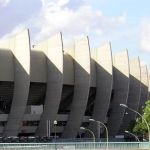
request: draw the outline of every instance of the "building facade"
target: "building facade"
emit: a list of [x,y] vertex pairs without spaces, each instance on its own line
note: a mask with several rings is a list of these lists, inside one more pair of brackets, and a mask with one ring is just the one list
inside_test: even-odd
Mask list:
[[[129,59],[128,51],[124,50],[116,54],[112,54],[111,46],[110,42],[94,50],[90,50],[90,45],[88,37],[85,37],[75,42],[74,47],[69,49],[64,49],[63,44],[63,38],[61,32],[40,43],[32,47],[30,43],[30,38],[28,29],[23,31],[10,39],[4,41],[0,41],[0,125],[0,135],[3,136],[52,136],[56,133],[57,136],[61,138],[76,138],[79,134],[81,126],[87,127],[93,131],[98,138],[99,136],[95,123],[89,122],[90,118],[103,122],[108,128],[110,137],[114,137],[117,135],[122,134],[128,127],[131,121],[135,119],[137,115],[130,112],[127,113],[130,115],[125,115],[125,109],[120,107],[121,102],[141,112],[142,107],[148,99],[150,89],[148,71],[146,66],[141,67],[139,58]],[[57,124],[53,124],[56,119]]]

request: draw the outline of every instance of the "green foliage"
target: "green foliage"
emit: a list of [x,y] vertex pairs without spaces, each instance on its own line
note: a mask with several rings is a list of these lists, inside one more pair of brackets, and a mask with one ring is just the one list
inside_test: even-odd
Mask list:
[[[134,127],[132,132],[136,133],[137,134],[143,133],[144,134],[148,132],[147,127],[145,123],[140,116],[138,119],[137,117],[136,123]],[[146,104],[144,108],[143,109],[143,113],[142,117],[148,122],[149,125],[150,123],[150,100],[149,100],[144,104]]]

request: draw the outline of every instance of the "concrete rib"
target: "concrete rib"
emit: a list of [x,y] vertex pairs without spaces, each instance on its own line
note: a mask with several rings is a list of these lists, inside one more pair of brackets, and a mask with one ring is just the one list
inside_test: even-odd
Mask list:
[[118,53],[114,56],[113,61],[113,65],[114,65],[113,69],[114,75],[114,80],[113,84],[114,88],[113,95],[111,99],[111,103],[110,107],[111,111],[110,116],[108,119],[108,123],[107,123],[109,131],[109,135],[113,137],[118,133],[120,127],[124,114],[125,110],[122,108],[120,106],[121,103],[127,104],[128,95],[129,91],[129,64],[128,53],[127,51],[123,51],[123,52]]
[[58,111],[59,106],[61,98],[63,82],[63,47],[62,36],[60,32],[59,34],[57,34],[52,37],[45,42],[46,45],[44,46],[45,48],[45,54],[47,58],[47,86],[46,95],[43,113],[40,120],[40,123],[37,129],[36,134],[36,135],[41,136],[45,136],[47,135],[46,126],[46,121],[50,119],[51,125],[52,128],[54,124],[53,123],[56,118]]
[[[130,108],[132,108],[137,111],[138,111],[138,107],[140,99],[141,91],[141,71],[140,62],[139,58],[134,59],[130,60],[130,77],[129,94],[127,104]],[[124,131],[127,130],[128,130],[129,126],[131,122],[131,121],[135,120],[136,114],[133,112],[126,110],[127,114],[124,115],[123,121],[121,126],[120,133],[124,134]]]
[[[104,123],[106,122],[106,118],[109,107],[113,82],[113,78],[112,61],[112,56],[111,47],[110,43],[108,43],[97,49],[96,68],[96,96],[94,105],[94,109],[92,118],[96,120],[100,121]],[[96,134],[98,133],[97,131],[96,124],[91,122],[90,125],[91,130],[95,133],[96,137],[98,137],[100,136]]]
[[142,66],[141,69],[141,92],[140,101],[138,109],[139,112],[142,113],[142,106],[145,106],[145,102],[148,100],[148,81],[149,83],[148,78],[148,73],[147,66]]
[[17,136],[20,128],[21,128],[22,124],[22,122],[26,106],[29,92],[30,80],[30,43],[29,34],[28,30],[26,30],[18,34],[13,38],[10,41],[10,48],[12,51],[14,55],[14,91],[12,103],[10,113],[8,116],[8,120],[6,126],[5,125],[3,136]]
[[73,101],[71,107],[71,112],[70,112],[67,124],[64,130],[63,137],[64,138],[74,138],[77,136],[85,111],[88,99],[89,92],[90,86],[90,54],[89,41],[87,36],[79,41],[76,41],[75,46],[75,60],[74,64],[75,68],[75,79],[74,92]]

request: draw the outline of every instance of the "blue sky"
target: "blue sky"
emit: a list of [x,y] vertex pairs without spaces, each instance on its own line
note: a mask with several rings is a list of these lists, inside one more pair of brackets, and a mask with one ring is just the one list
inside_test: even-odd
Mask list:
[[0,0],[0,38],[6,38],[20,31],[25,28],[29,28],[31,36],[31,42],[35,43],[49,37],[59,31],[62,31],[65,43],[71,42],[71,40],[79,38],[85,35],[88,35],[90,40],[91,50],[109,41],[111,42],[112,46],[113,53],[123,50],[127,48],[128,49],[130,58],[133,58],[139,56],[141,60],[141,65],[147,64],[150,72],[150,7],[150,0],[83,0]]

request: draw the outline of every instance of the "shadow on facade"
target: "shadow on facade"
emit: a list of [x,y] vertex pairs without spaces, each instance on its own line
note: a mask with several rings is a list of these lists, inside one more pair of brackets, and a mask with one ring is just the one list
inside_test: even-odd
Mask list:
[[120,128],[120,124],[121,125],[125,110],[124,108],[120,107],[120,104],[127,104],[128,95],[129,91],[129,78],[126,76],[124,74],[114,67],[113,68],[114,79],[113,90],[113,96],[111,97],[110,104],[110,108],[108,108],[112,111],[109,111],[109,115],[107,124],[109,132],[109,135],[113,137],[113,136],[117,135],[118,132]]
[[[14,56],[13,55],[14,65],[14,87],[12,103],[11,105],[10,112],[8,115],[8,119],[5,127],[3,132],[3,136],[17,136],[20,128],[22,124],[22,121],[24,114],[27,102],[29,92],[30,80],[30,75],[24,68],[17,58]],[[25,58],[27,59],[29,64],[26,64],[27,66],[26,70],[27,68],[28,70],[28,66],[30,70],[30,58]]]
[[[130,79],[129,92],[127,103],[127,105],[131,108],[132,108],[137,111],[138,111],[139,104],[140,100],[141,92],[141,84],[140,80],[136,79],[134,76],[130,75]],[[130,111],[127,108],[126,110],[126,114],[125,112],[124,116],[120,129],[119,134],[124,134],[124,131],[129,129],[130,127],[131,122],[136,119],[136,115],[135,113]]]
[[[70,107],[70,112],[69,114],[67,123],[65,127],[64,132],[62,136],[64,138],[75,138],[77,135],[80,129],[80,124],[81,126],[82,122],[86,108],[88,102],[88,98],[90,89],[90,73],[88,73],[75,59],[74,61],[74,78],[75,76],[74,90],[72,103]],[[88,63],[89,60],[85,60]],[[83,61],[85,61],[84,60],[80,60]],[[91,66],[86,66],[89,67]]]

